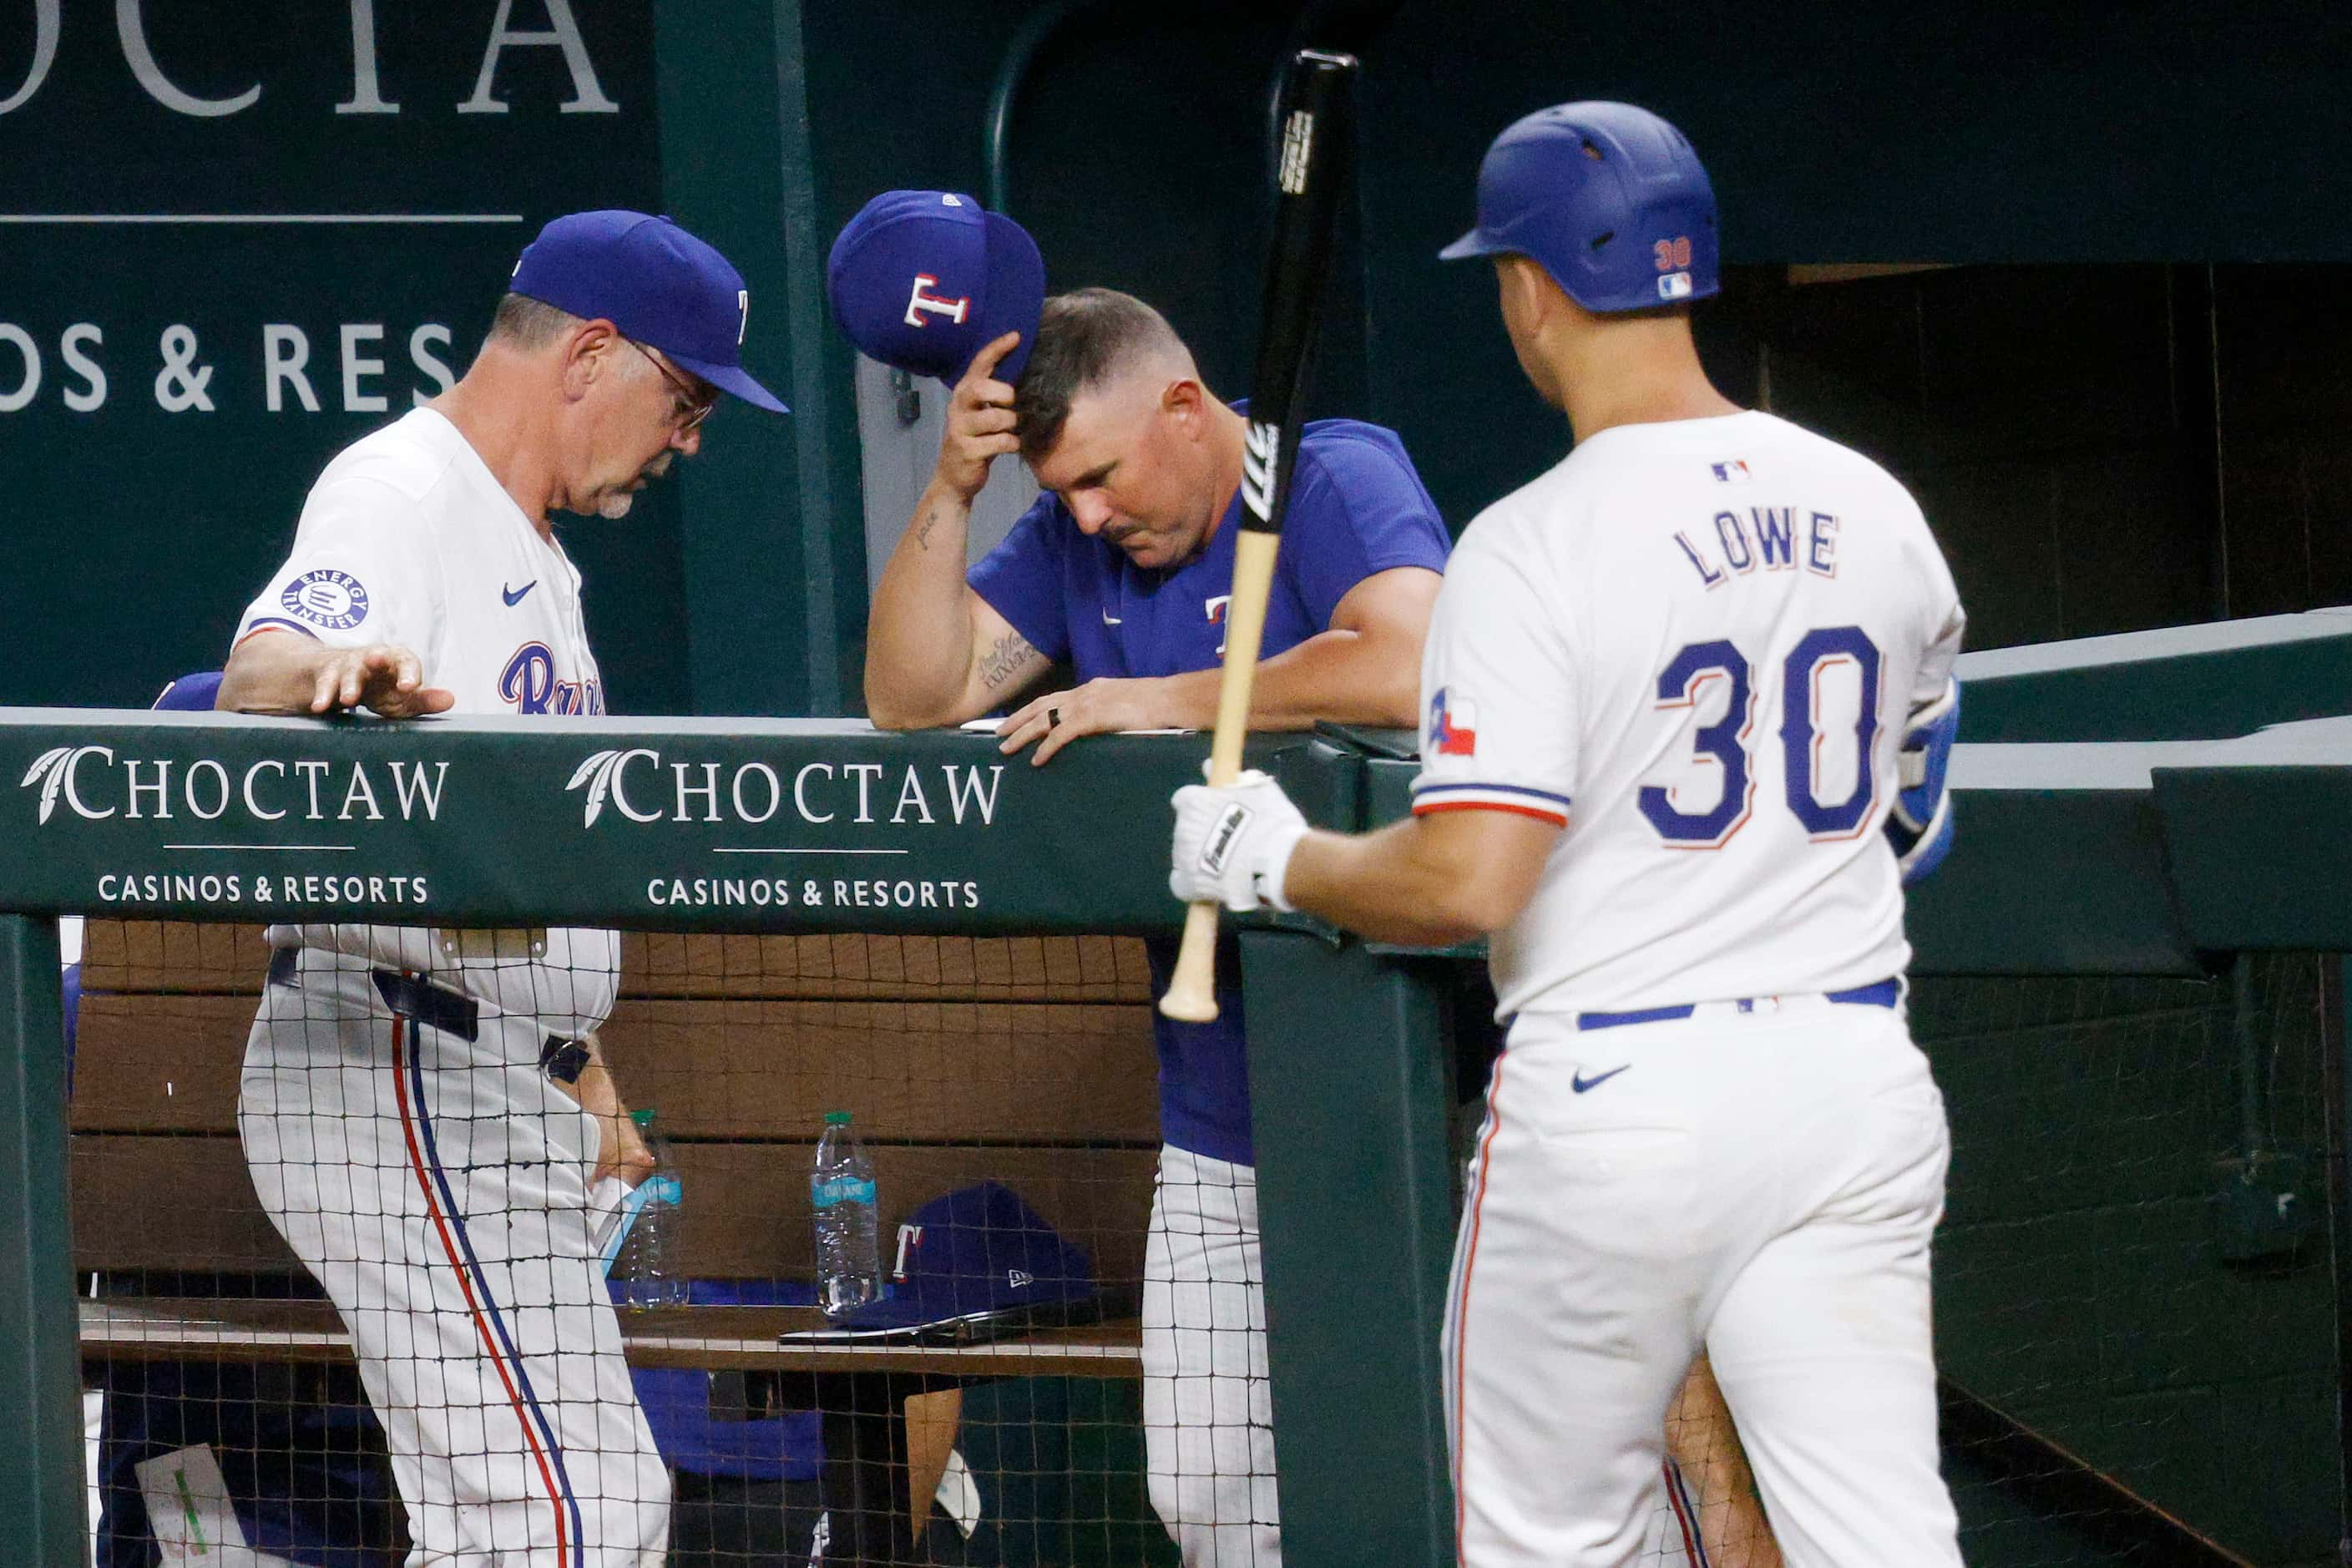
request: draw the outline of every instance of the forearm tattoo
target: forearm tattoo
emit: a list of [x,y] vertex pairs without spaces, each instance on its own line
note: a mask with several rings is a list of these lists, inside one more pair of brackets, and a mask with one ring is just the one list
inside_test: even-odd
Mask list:
[[928,552],[929,538],[940,520],[940,512],[936,507],[927,511],[916,526],[915,538],[919,548]]
[[1035,650],[1018,631],[1009,631],[984,652],[980,662],[980,671],[984,688],[992,691],[1002,686],[1023,668]]

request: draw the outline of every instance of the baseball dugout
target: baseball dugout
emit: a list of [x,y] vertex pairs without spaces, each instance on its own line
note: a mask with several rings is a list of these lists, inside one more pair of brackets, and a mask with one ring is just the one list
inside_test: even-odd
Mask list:
[[[986,1176],[1012,1184],[1117,1288],[1138,1278],[1153,1141],[1137,935],[1176,929],[1162,868],[1166,795],[1198,770],[1199,740],[1106,737],[1041,770],[1001,763],[985,738],[825,722],[309,723],[212,716],[0,712],[0,767],[20,781],[0,859],[0,1152],[13,1179],[0,1214],[0,1399],[31,1414],[26,1461],[0,1470],[0,1557],[73,1562],[83,1528],[76,1364],[173,1359],[330,1363],[348,1353],[319,1305],[76,1299],[74,1269],[166,1278],[287,1267],[223,1121],[262,967],[255,921],[377,921],[478,929],[596,924],[630,932],[609,1055],[625,1097],[660,1105],[687,1178],[689,1272],[738,1282],[807,1280],[807,1161],[816,1117],[840,1100],[875,1140],[886,1229],[925,1199]],[[1976,670],[1958,761],[1965,847],[1916,900],[1920,1037],[1937,1055],[1956,1127],[1953,1211],[1937,1262],[1949,1457],[1979,1561],[2317,1561],[2342,1527],[2343,1070],[2339,953],[2351,950],[2352,741],[2335,724],[2228,740],[2326,708],[2308,672],[2352,656],[2336,621],[2302,616],[2294,626],[2181,647],[2126,640],[2082,658]],[[1344,944],[1279,917],[1242,925],[1286,1558],[1296,1564],[1451,1560],[1436,1342],[1455,1206],[1451,1038],[1468,958]],[[782,1344],[793,1306],[692,1306],[627,1314],[630,1361],[782,1378],[895,1374],[882,1398],[978,1376],[1047,1373],[1111,1385],[1133,1374],[1133,1329],[1115,1319],[970,1347]],[[1255,750],[1317,822],[1353,828],[1401,812],[1412,765],[1374,736],[1265,738]],[[69,1138],[53,916],[94,922]],[[907,1435],[828,1444],[886,1514],[906,1499]]]

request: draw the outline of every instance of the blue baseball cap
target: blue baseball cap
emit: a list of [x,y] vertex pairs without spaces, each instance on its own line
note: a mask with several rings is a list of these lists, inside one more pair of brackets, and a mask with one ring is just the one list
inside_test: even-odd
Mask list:
[[1607,314],[1711,297],[1719,289],[1717,208],[1709,179],[1685,138],[1667,121],[1631,104],[1594,100],[1560,104],[1524,117],[1498,135],[1482,160],[1477,184],[1477,226],[1439,254],[1444,260],[1517,253],[1536,261],[1585,310]]
[[673,363],[722,390],[769,411],[787,413],[786,405],[741,368],[740,352],[748,325],[749,292],[740,274],[718,251],[669,219],[621,208],[570,214],[549,222],[517,261],[509,289],[583,319],[609,320],[626,338],[659,350]]
[[996,380],[1016,382],[1029,357],[1045,299],[1045,268],[1035,242],[1017,223],[956,192],[898,190],[877,195],[843,228],[830,250],[827,273],[828,296],[836,322],[862,353],[890,366],[956,384],[982,347],[1006,331],[1019,331],[1022,339],[994,371]]
[[940,1196],[919,1207],[900,1227],[900,1248],[890,1278],[892,1293],[853,1311],[841,1320],[845,1327],[860,1330],[914,1327],[1024,1307],[1078,1301],[1096,1294],[1096,1279],[1087,1252],[1066,1242],[1012,1190],[992,1180]]
[[224,671],[207,671],[183,675],[167,683],[150,706],[154,710],[213,711]]

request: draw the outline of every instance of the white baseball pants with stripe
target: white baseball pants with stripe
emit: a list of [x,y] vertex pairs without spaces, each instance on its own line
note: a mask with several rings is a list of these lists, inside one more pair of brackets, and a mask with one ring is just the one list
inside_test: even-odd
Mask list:
[[1702,1344],[1729,1405],[1789,1568],[1958,1568],[1954,1510],[1939,1474],[1930,1321],[1929,1241],[1941,1213],[1949,1142],[1940,1097],[1898,1011],[1810,998],[1705,1006],[1686,1019],[1579,1032],[1572,1021],[1522,1016],[1496,1068],[1457,1246],[1445,1351],[1461,1564],[1470,1568],[1614,1568],[1638,1561],[1654,1518],[1664,1414]]
[[513,1568],[659,1568],[667,1542],[669,1479],[634,1394],[615,1319],[590,1245],[585,1190],[599,1144],[596,1123],[540,1071],[544,1032],[534,1020],[481,1008],[476,1042],[392,1015],[363,965],[306,951],[299,988],[270,984],[249,1037],[238,1117],[255,1189],[282,1236],[325,1289],[352,1335],[369,1401],[384,1429],[414,1545],[406,1563]]

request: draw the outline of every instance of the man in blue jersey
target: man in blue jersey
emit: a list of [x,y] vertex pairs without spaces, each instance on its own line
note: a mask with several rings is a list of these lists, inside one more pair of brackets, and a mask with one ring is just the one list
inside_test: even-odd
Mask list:
[[[987,343],[955,388],[937,471],[874,595],[865,674],[869,714],[885,729],[954,724],[1010,705],[1056,665],[1072,666],[1078,684],[1030,699],[1000,725],[1003,748],[1043,763],[1076,737],[1123,729],[1212,727],[1240,504],[1244,418],[1206,389],[1188,349],[1157,310],[1124,293],[1086,289],[1047,300],[1018,387],[993,377],[1018,335]],[[1219,1022],[1192,1026],[1156,1017],[1164,1141],[1147,1260],[1143,1355],[1150,1493],[1188,1563],[1275,1568],[1280,1553],[1238,963],[1220,960]],[[1450,543],[1438,512],[1393,432],[1349,419],[1310,423],[1302,438],[1255,691],[1254,728],[1305,729],[1319,719],[1399,727],[1415,723],[1420,653]],[[969,511],[995,458],[1018,452],[1047,492],[968,574],[964,567]],[[1150,944],[1156,992],[1166,985],[1176,943]]]

